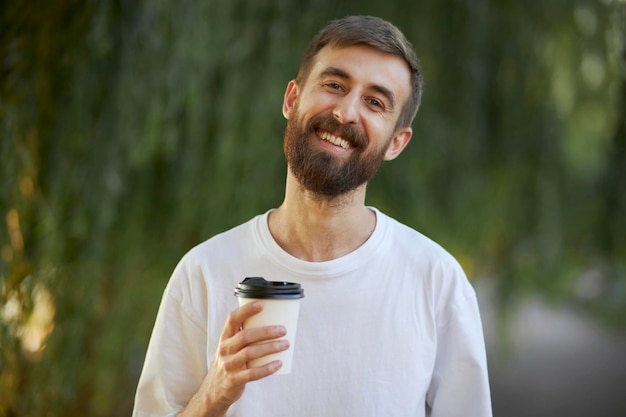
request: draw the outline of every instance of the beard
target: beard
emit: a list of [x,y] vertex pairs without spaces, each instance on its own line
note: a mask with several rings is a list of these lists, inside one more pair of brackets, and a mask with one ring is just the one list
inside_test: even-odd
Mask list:
[[[284,145],[284,150],[290,170],[302,186],[307,190],[321,197],[327,197],[334,198],[350,192],[369,181],[377,171],[384,158],[385,153],[390,142],[390,137],[383,149],[373,152],[366,152],[369,141],[366,135],[353,125],[343,125],[330,115],[316,115],[305,125],[301,121],[297,110],[293,116],[287,120]],[[331,132],[349,142],[354,150],[346,160],[337,157],[322,149],[317,149],[313,144],[316,139],[312,137],[320,130]]]

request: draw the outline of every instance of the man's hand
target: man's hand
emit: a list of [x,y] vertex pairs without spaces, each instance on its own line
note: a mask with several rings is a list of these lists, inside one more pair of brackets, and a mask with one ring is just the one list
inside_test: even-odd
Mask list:
[[[260,312],[264,308],[261,302],[253,302],[240,307],[232,311],[227,320],[221,335],[216,356],[210,368],[199,389],[179,416],[224,416],[229,407],[242,396],[246,383],[269,376],[279,370],[282,364],[279,360],[271,362],[263,366],[252,368],[248,368],[248,361],[288,349],[289,343],[286,339],[271,341],[286,335],[285,326],[271,326],[242,330],[243,323],[250,317]],[[257,342],[269,342],[256,345]]]

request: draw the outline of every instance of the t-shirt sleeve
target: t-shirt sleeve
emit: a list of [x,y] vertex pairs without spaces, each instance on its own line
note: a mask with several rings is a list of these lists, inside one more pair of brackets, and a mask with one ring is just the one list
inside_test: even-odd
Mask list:
[[437,324],[437,354],[431,383],[427,395],[427,407],[429,417],[492,417],[492,412],[484,338],[476,294],[459,266],[455,274],[454,283],[450,291],[441,301],[440,315]]
[[183,409],[200,385],[207,372],[207,362],[206,355],[207,333],[206,328],[196,310],[183,307],[185,298],[194,296],[187,284],[189,280],[189,276],[183,265],[178,265],[164,293],[152,333],[136,394],[133,417],[174,416]]

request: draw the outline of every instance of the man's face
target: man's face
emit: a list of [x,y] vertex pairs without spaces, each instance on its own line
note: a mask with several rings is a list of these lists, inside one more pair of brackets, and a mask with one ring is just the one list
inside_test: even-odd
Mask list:
[[283,111],[287,120],[284,148],[290,170],[304,188],[320,196],[335,197],[351,191],[368,182],[376,172],[382,161],[395,158],[409,141],[411,134],[410,128],[395,129],[395,125],[410,90],[410,75],[406,63],[399,57],[364,46],[337,48],[327,46],[319,52],[304,86],[300,86],[292,81],[287,89]]

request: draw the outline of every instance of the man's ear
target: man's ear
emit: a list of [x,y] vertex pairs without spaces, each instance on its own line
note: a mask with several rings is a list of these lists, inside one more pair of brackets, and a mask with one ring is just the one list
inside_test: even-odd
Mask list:
[[283,114],[286,119],[289,119],[295,107],[299,93],[299,86],[295,80],[291,80],[288,84],[284,95],[284,99],[282,109]]
[[397,130],[390,142],[384,156],[384,160],[390,161],[396,158],[404,149],[408,144],[412,136],[412,129],[410,127]]

